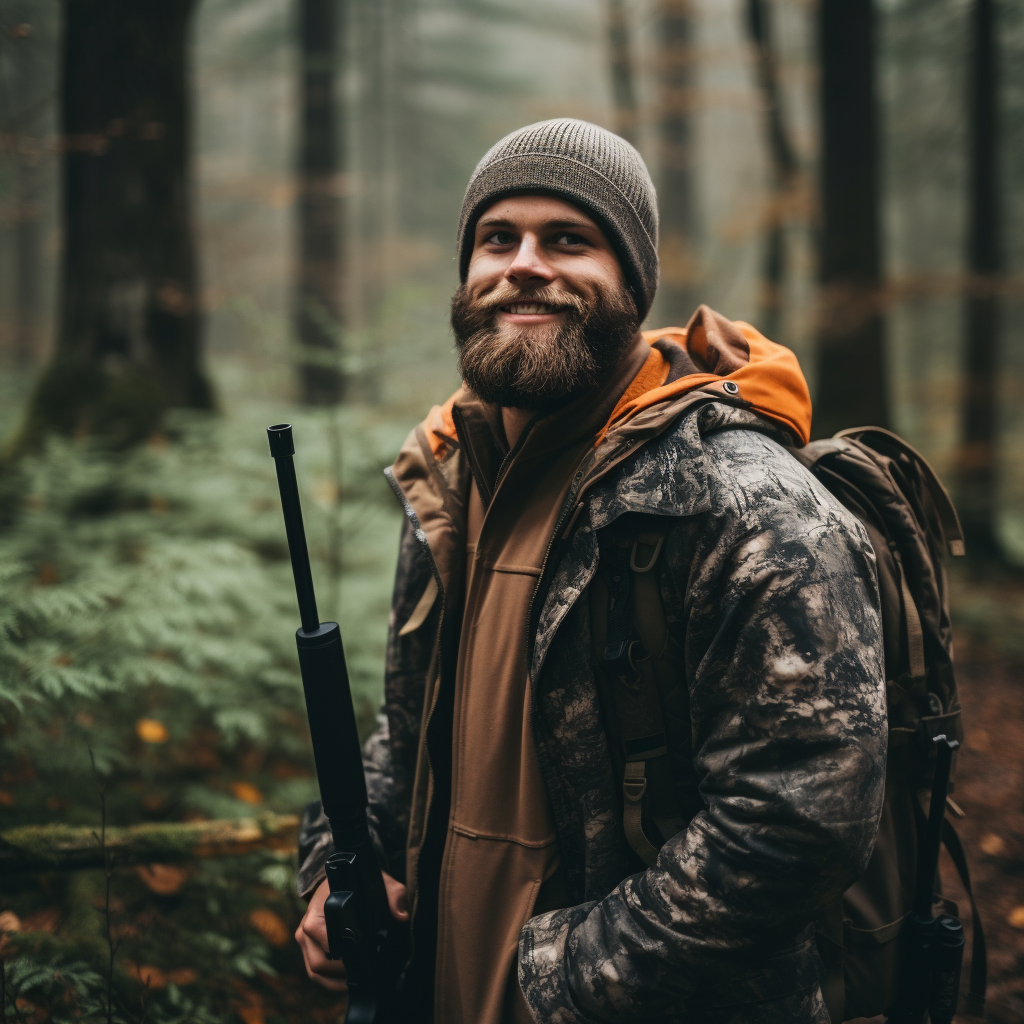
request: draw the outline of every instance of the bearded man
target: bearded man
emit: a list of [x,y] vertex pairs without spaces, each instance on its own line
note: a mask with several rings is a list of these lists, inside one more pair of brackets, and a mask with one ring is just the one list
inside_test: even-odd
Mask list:
[[[450,313],[464,385],[412,432],[387,475],[405,512],[387,652],[384,715],[365,751],[371,822],[394,916],[412,921],[413,953],[405,977],[411,1020],[450,1024],[537,1022],[827,1022],[814,926],[867,865],[881,808],[886,742],[882,646],[873,553],[864,530],[785,449],[808,440],[811,401],[793,353],[701,305],[686,327],[640,333],[658,275],[656,194],[640,154],[625,141],[589,123],[562,119],[528,126],[499,141],[480,161],[466,191],[458,233],[460,281]],[[326,959],[324,859],[332,852],[326,820],[316,804],[303,822],[300,892],[311,900],[297,934],[311,978],[343,992],[344,966]]]

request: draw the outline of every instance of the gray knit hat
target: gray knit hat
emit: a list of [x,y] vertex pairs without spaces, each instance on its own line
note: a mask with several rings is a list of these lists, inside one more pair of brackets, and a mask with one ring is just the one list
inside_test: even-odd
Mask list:
[[482,157],[469,182],[463,202],[458,231],[460,279],[465,282],[473,246],[473,234],[478,217],[499,198],[519,194],[547,194],[567,199],[588,211],[606,233],[618,257],[642,321],[653,302],[658,280],[658,220],[656,191],[641,155],[630,143],[595,124],[562,117],[523,127],[500,140]]

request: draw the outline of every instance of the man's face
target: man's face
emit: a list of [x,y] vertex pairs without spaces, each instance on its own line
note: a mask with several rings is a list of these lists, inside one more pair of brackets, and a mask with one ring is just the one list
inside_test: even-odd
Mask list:
[[452,302],[452,323],[460,356],[460,370],[467,385],[483,399],[507,407],[539,409],[604,383],[635,337],[639,326],[635,304],[627,289],[617,257],[598,225],[581,209],[564,200],[545,196],[516,196],[497,201],[477,221],[466,283],[457,290]]

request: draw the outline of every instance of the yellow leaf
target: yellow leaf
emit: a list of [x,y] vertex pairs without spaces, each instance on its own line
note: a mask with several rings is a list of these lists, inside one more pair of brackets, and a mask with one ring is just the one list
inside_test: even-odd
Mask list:
[[13,911],[8,910],[0,913],[0,933],[15,933],[21,931],[21,921]]
[[259,804],[263,802],[263,794],[254,786],[245,782],[238,781],[231,784],[231,790],[233,794],[237,799],[250,804]]
[[261,907],[253,910],[249,916],[250,923],[269,944],[276,947],[282,947],[287,944],[291,936],[290,930],[281,918],[272,910]]
[[155,719],[142,718],[138,720],[136,724],[136,732],[139,738],[148,743],[157,744],[166,742],[169,738],[169,734],[165,725],[161,722]]
[[1008,923],[1014,928],[1024,930],[1024,905],[1018,905],[1011,910],[1007,918]]

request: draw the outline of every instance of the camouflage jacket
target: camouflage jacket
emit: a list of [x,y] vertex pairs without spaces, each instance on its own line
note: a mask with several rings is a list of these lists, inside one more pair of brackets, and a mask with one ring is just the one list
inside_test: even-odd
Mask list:
[[[750,411],[716,401],[688,411],[591,489],[569,539],[560,545],[545,587],[532,652],[534,738],[558,833],[562,868],[570,906],[531,918],[520,933],[518,979],[535,1020],[546,1022],[826,1022],[813,923],[867,866],[881,807],[887,742],[880,617],[873,553],[863,528],[782,446],[788,439]],[[655,866],[641,871],[622,834],[621,780],[615,779],[593,669],[587,589],[597,570],[603,538],[635,517],[670,517],[659,567],[662,602],[671,638],[682,647],[691,729],[672,752],[673,768],[687,774],[692,818],[687,828],[664,843]],[[384,718],[365,750],[372,820],[384,864],[402,878],[409,803],[420,736],[424,683],[438,634],[438,607],[405,630],[431,581],[431,562],[414,523],[406,523],[402,536],[387,654]],[[316,805],[303,822],[300,891],[309,894],[321,878],[331,839]]]

